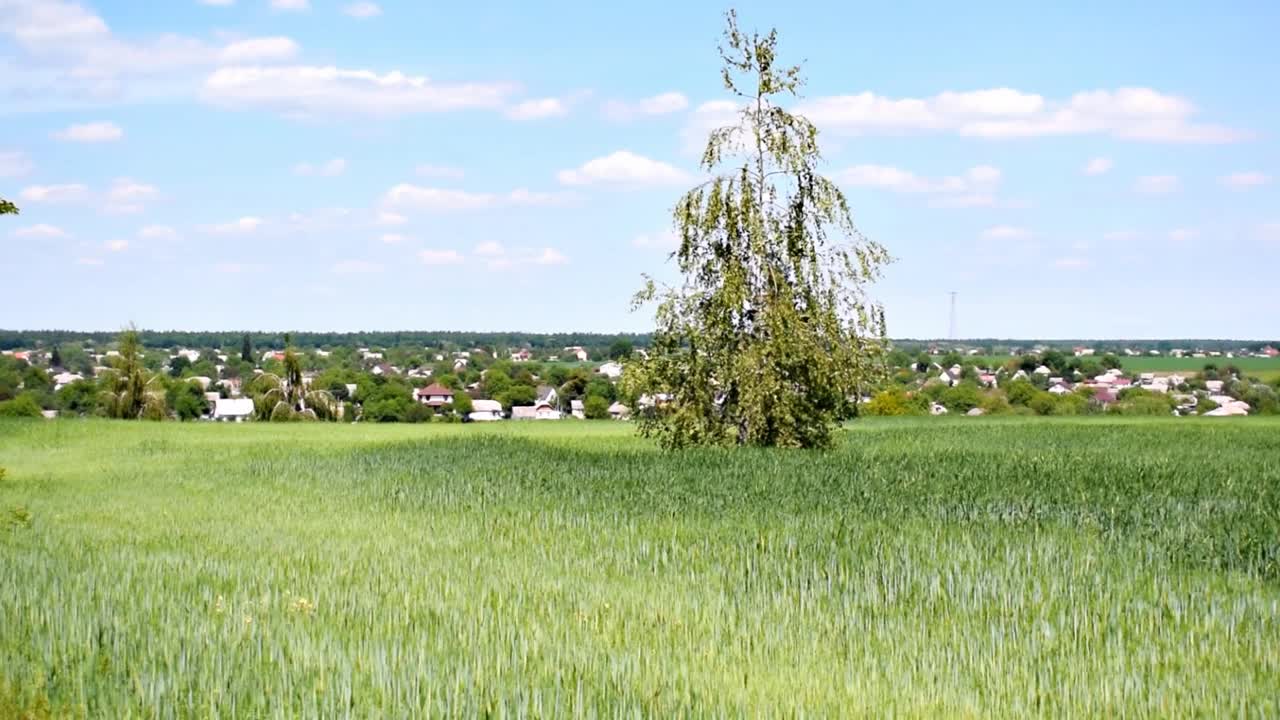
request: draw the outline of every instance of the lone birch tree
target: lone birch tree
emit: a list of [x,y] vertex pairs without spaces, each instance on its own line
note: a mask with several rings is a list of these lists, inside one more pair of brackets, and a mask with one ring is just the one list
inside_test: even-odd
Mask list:
[[678,287],[659,288],[651,278],[636,298],[637,305],[657,302],[654,342],[648,357],[630,366],[624,380],[633,396],[642,396],[639,430],[668,448],[722,444],[822,448],[831,444],[835,424],[848,413],[852,400],[881,371],[885,332],[883,309],[865,293],[890,258],[883,247],[858,233],[842,191],[817,171],[820,160],[817,128],[805,118],[789,113],[778,101],[796,96],[803,82],[799,66],[784,66],[777,61],[777,32],[747,34],[739,29],[736,14],[730,10],[721,50],[723,86],[740,100],[739,123],[711,132],[700,165],[711,178],[686,193],[673,210],[679,246],[673,255],[684,278]]

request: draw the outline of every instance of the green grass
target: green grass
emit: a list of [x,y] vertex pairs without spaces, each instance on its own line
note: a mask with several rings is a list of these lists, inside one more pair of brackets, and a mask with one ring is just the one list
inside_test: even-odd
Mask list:
[[1271,420],[957,419],[858,422],[831,453],[712,450],[666,455],[609,423],[398,426],[141,424],[81,420],[0,424],[0,647],[0,716],[165,717],[339,717],[1002,716],[1275,717],[1280,708],[1280,424]]

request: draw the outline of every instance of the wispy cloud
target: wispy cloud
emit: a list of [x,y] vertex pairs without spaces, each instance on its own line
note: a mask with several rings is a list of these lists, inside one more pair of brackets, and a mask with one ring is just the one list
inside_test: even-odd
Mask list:
[[1108,173],[1114,166],[1113,161],[1107,157],[1094,157],[1084,167],[1082,171],[1085,175],[1094,176],[1102,175]]
[[72,125],[62,130],[53,133],[52,137],[58,140],[71,142],[92,143],[111,142],[121,140],[124,136],[124,132],[119,126],[109,122],[96,122],[92,123]]
[[508,206],[562,206],[573,202],[573,196],[563,193],[546,193],[517,189],[504,194],[470,192],[462,190],[418,186],[410,184],[401,184],[392,188],[384,195],[383,202],[392,207],[433,211],[473,211]]
[[38,224],[17,229],[11,232],[13,237],[31,239],[64,239],[69,237],[68,233],[59,227],[47,224]]
[[1179,177],[1172,175],[1152,175],[1138,178],[1135,184],[1135,190],[1140,193],[1145,194],[1168,194],[1174,192],[1179,188],[1180,184]]
[[835,173],[834,180],[847,186],[877,188],[902,193],[925,194],[931,196],[932,204],[943,207],[984,207],[998,205],[996,195],[1003,177],[1002,172],[997,168],[985,165],[972,167],[960,175],[937,178],[928,178],[893,166],[871,165],[857,165]]
[[689,105],[689,101],[684,94],[677,92],[668,92],[632,102],[617,100],[609,100],[602,105],[601,110],[605,116],[613,120],[624,121],[640,117],[665,115],[685,110]]
[[431,266],[454,265],[463,263],[465,259],[460,253],[455,250],[449,249],[445,250],[437,249],[426,249],[418,252],[418,257],[423,264]]
[[923,98],[881,96],[868,92],[852,95],[818,97],[801,103],[796,110],[824,129],[847,134],[922,132],[952,133],[964,136],[997,139],[1095,134],[1126,140],[1180,143],[1228,143],[1250,138],[1251,133],[1221,125],[1195,121],[1198,109],[1187,99],[1146,88],[1126,88],[1084,91],[1059,101],[1006,87],[962,92],[949,91]]
[[1219,178],[1219,182],[1223,185],[1232,189],[1241,190],[1258,187],[1267,184],[1271,182],[1271,177],[1261,172],[1255,171],[1247,171],[1230,174]]
[[608,155],[588,161],[580,167],[561,171],[558,175],[559,182],[566,185],[654,186],[687,184],[692,180],[692,175],[667,163],[651,159],[626,150],[621,150]]
[[373,2],[363,1],[349,4],[343,7],[343,13],[351,17],[361,20],[370,19],[382,15],[382,10],[380,6]]
[[294,174],[306,177],[334,177],[341,176],[345,172],[347,164],[344,158],[335,158],[325,162],[316,164],[306,162],[300,163],[294,167]]

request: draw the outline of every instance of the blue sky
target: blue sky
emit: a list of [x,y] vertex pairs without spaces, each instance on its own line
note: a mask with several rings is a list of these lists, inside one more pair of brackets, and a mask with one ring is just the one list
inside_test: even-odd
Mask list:
[[[643,272],[671,280],[669,208],[697,176],[697,151],[731,107],[720,84],[716,51],[724,7],[711,3],[433,3],[392,0],[169,0],[165,2],[0,0],[0,192],[24,211],[0,222],[6,303],[0,304],[0,328],[112,329],[129,322],[151,328],[562,330],[647,330],[652,314],[628,308]],[[1280,11],[1273,3],[1073,3],[1070,8],[997,1],[947,9],[934,3],[744,3],[737,6],[745,27],[779,27],[783,59],[805,62],[809,85],[795,106],[822,129],[825,171],[845,187],[859,228],[898,258],[872,292],[886,307],[891,336],[936,337],[948,332],[948,291],[957,291],[961,337],[1266,337],[1276,335],[1280,261],[1280,100],[1269,88],[1280,67],[1272,36]]]

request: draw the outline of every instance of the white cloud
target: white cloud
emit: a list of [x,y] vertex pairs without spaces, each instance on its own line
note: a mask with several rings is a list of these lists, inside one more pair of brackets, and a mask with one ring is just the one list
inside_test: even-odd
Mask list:
[[1280,244],[1280,222],[1271,222],[1261,224],[1256,231],[1256,235],[1263,241]]
[[1171,193],[1177,190],[1179,186],[1179,180],[1177,176],[1169,175],[1155,175],[1139,177],[1135,184],[1135,190],[1140,193],[1147,194],[1166,194]]
[[71,184],[47,185],[38,185],[27,187],[20,192],[19,197],[27,202],[57,204],[79,202],[87,199],[89,192],[87,186],[77,183]]
[[405,184],[400,184],[388,191],[385,199],[388,204],[405,207],[411,207],[430,210],[475,210],[493,207],[500,203],[497,195],[485,193],[474,193],[458,190],[422,187]]
[[[173,33],[126,38],[117,37],[105,21],[82,4],[68,0],[0,0],[0,38],[11,38],[12,52],[5,54],[15,72],[0,67],[0,103],[19,103],[28,110],[60,109],[190,95],[198,86],[197,71],[222,63],[226,44]],[[263,55],[235,51],[233,55],[267,60],[280,57],[278,50]],[[233,47],[253,40],[240,39],[228,45]]]
[[1200,235],[1199,230],[1192,228],[1178,228],[1169,232],[1169,239],[1176,242],[1183,242],[1195,239]]
[[81,257],[77,259],[77,264],[89,266],[100,266],[104,264],[104,262],[101,258],[91,257]]
[[506,270],[531,265],[549,266],[569,263],[569,258],[557,249],[548,247],[538,248],[518,248],[510,252],[498,242],[489,241],[480,244],[473,249],[473,254],[482,260],[486,269],[494,271]]
[[839,183],[850,186],[878,188],[903,193],[929,194],[935,206],[960,208],[993,206],[997,204],[996,192],[1002,179],[1002,172],[997,168],[985,165],[972,167],[960,175],[935,179],[921,176],[906,170],[891,166],[873,165],[857,165],[835,173],[834,178]]
[[54,139],[65,141],[91,143],[118,141],[123,138],[125,132],[118,126],[109,122],[96,122],[84,124],[72,125],[65,129],[51,134]]
[[567,185],[611,184],[628,186],[684,184],[691,181],[691,175],[669,164],[647,158],[622,149],[606,156],[594,159],[575,169],[562,171],[557,175],[560,182]]
[[1054,265],[1059,268],[1064,269],[1082,269],[1088,266],[1090,262],[1086,259],[1077,257],[1066,257],[1055,260]]
[[37,224],[32,226],[17,229],[12,232],[12,236],[18,238],[64,239],[70,237],[62,228],[47,224]]
[[234,5],[236,0],[198,0],[200,4],[208,6],[225,7]]
[[398,244],[402,243],[407,239],[404,235],[396,233],[385,233],[379,239],[385,244]]
[[105,246],[110,252],[121,252],[125,250],[129,247],[129,243],[127,240],[120,239],[107,242]]
[[22,190],[19,197],[27,202],[42,204],[70,204],[95,205],[101,210],[111,213],[132,213],[142,211],[144,202],[156,196],[159,192],[155,186],[135,181],[128,178],[116,178],[105,193],[93,193],[88,186],[78,183],[30,186]]
[[1097,134],[1123,139],[1157,142],[1224,143],[1247,139],[1250,134],[1224,126],[1194,122],[1196,107],[1186,99],[1145,88],[1126,88],[1080,92],[1060,101],[1008,88],[996,88],[966,92],[945,92],[926,98],[889,98],[866,92],[855,95],[821,97],[801,103],[796,110],[824,129],[843,134],[922,132],[945,132],[974,137],[1005,138]]
[[158,192],[156,187],[148,184],[136,182],[128,178],[116,178],[108,194],[108,198],[113,201],[126,202],[131,202],[149,198],[155,196]]
[[531,120],[563,116],[568,113],[568,105],[559,98],[540,98],[521,102],[508,109],[507,113],[508,117],[518,120]]
[[982,234],[983,239],[995,240],[1006,239],[1023,239],[1031,237],[1032,233],[1028,229],[1020,227],[1005,225],[1000,225],[985,229]]
[[464,175],[464,171],[459,168],[448,166],[425,164],[421,164],[416,167],[415,171],[418,176],[422,177],[456,179],[461,179]]
[[505,194],[481,193],[460,190],[424,187],[403,183],[390,189],[384,197],[384,203],[390,206],[435,211],[455,211],[478,210],[506,206],[562,206],[572,201],[572,196],[561,193],[545,193],[533,192],[526,189],[517,189]]
[[300,163],[294,167],[294,174],[301,176],[326,177],[336,177],[342,175],[346,169],[346,161],[342,158],[335,158],[326,162],[317,164],[305,163]]
[[430,249],[420,251],[418,254],[420,260],[423,264],[435,266],[442,265],[451,265],[463,263],[464,259],[461,254],[454,250],[439,250]]
[[383,211],[378,213],[376,220],[377,224],[385,226],[397,226],[405,224],[407,220],[406,216],[396,213],[387,211]]
[[206,233],[215,234],[246,234],[254,232],[263,226],[264,222],[261,218],[246,216],[230,222],[205,226],[201,229]]
[[33,165],[25,153],[17,151],[9,151],[7,152],[0,152],[0,177],[17,177],[26,174],[32,170]]
[[667,92],[634,102],[628,102],[616,100],[606,102],[602,107],[602,112],[608,117],[615,120],[627,120],[640,116],[652,116],[663,115],[681,111],[688,107],[689,102],[686,96],[678,92]]
[[128,214],[140,212],[144,209],[143,203],[158,195],[158,190],[155,186],[144,183],[137,182],[128,178],[116,178],[107,193],[104,209],[108,212],[120,214]]
[[475,255],[483,257],[498,257],[505,254],[505,249],[500,243],[493,241],[488,241],[477,245],[473,251]]
[[383,13],[380,6],[373,2],[363,1],[346,5],[343,9],[344,14],[357,19],[367,19],[379,16]]
[[272,67],[254,66],[223,67],[210,74],[203,85],[202,97],[207,102],[221,107],[266,109],[292,116],[339,115],[387,116],[405,114],[500,108],[513,89],[512,85],[497,83],[440,84],[421,76],[409,76],[399,72],[380,74],[365,70],[348,70],[335,67],[301,66]]
[[558,250],[549,247],[541,249],[532,260],[533,263],[539,265],[560,265],[568,263],[568,258]]
[[163,225],[149,225],[142,228],[138,231],[138,238],[146,240],[177,240],[178,234],[174,228]]
[[305,11],[310,9],[309,0],[270,0],[270,5],[272,9],[280,11]]
[[655,249],[668,252],[676,250],[680,244],[680,239],[673,230],[669,229],[654,233],[648,233],[637,235],[632,242],[633,246],[644,249]]
[[1223,185],[1235,189],[1246,189],[1267,184],[1271,181],[1270,176],[1258,171],[1247,171],[1230,174],[1219,178],[1219,182]]
[[339,274],[362,274],[375,273],[383,271],[383,265],[374,262],[352,259],[337,261],[332,268],[333,272]]
[[273,62],[290,60],[297,56],[300,48],[296,42],[288,37],[276,36],[247,39],[231,43],[222,49],[218,58],[221,63],[236,64],[262,62]]
[[1104,157],[1095,157],[1086,164],[1083,170],[1084,174],[1092,176],[1103,175],[1110,171],[1114,167],[1113,162],[1110,158]]

